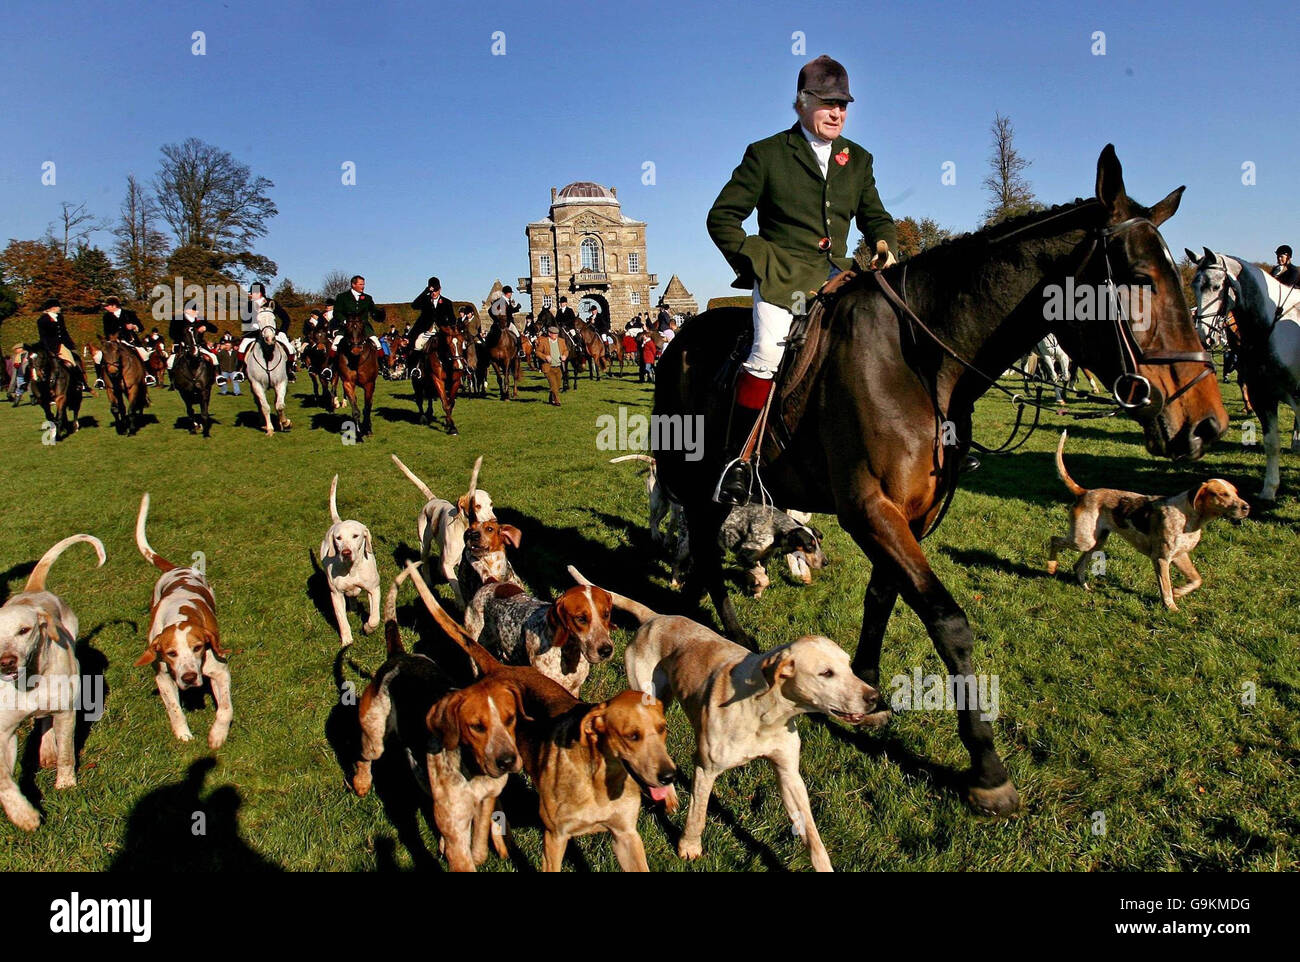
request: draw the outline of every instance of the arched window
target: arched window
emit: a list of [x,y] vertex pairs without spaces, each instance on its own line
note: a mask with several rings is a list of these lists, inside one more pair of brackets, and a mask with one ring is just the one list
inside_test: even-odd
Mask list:
[[552,272],[551,254],[540,254],[539,261],[539,268],[538,270],[539,276],[550,276]]
[[581,243],[581,264],[583,270],[600,271],[600,245],[594,237],[585,237]]

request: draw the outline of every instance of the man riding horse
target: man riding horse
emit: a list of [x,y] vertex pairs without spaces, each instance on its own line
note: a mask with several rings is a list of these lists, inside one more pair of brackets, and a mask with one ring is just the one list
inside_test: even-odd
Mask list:
[[[751,459],[757,445],[756,428],[784,354],[786,337],[796,313],[805,314],[814,294],[825,282],[853,266],[846,246],[850,221],[854,222],[875,250],[882,240],[888,247],[871,263],[874,270],[893,264],[897,238],[895,223],[883,206],[875,185],[871,153],[841,135],[851,97],[845,69],[825,54],[808,63],[799,72],[794,108],[800,119],[789,129],[750,145],[707,216],[709,234],[738,275],[732,286],[753,291],[754,342],[737,378],[726,438],[726,466],[713,498],[721,504],[747,504],[753,479]],[[747,236],[742,223],[757,208],[759,235]]]
[[239,359],[243,361],[250,346],[259,339],[262,329],[273,326],[276,331],[274,339],[285,349],[288,359],[289,380],[294,380],[295,364],[295,353],[287,333],[290,323],[290,318],[286,310],[272,299],[266,297],[265,286],[259,282],[251,285],[241,327],[243,336],[238,348]]
[[426,289],[411,303],[411,308],[420,312],[416,322],[410,330],[406,361],[413,379],[419,375],[418,364],[419,355],[428,347],[429,341],[435,337],[439,328],[449,331],[456,331],[457,320],[451,301],[441,297],[441,285],[438,277],[429,277]]
[[211,330],[214,334],[217,329],[199,316],[197,305],[190,303],[184,309],[183,314],[172,320],[169,329],[169,335],[173,343],[173,351],[167,362],[168,371],[173,370],[176,358],[188,353],[191,348],[200,356],[210,361],[215,368],[219,367],[220,361],[207,345],[206,333]]
[[[94,395],[84,369],[84,363],[73,341],[61,316],[61,304],[57,298],[51,298],[44,303],[42,313],[37,322],[38,335],[40,343],[51,359],[57,358],[68,368],[73,375],[80,377],[83,390],[89,397]],[[47,378],[53,378],[53,369],[46,373]]]
[[378,317],[382,322],[384,316],[371,296],[365,293],[365,277],[355,274],[351,279],[349,289],[336,297],[332,303],[333,317],[332,324],[336,334],[333,344],[336,351],[345,334],[348,320],[353,317],[359,317],[363,326],[364,336],[370,340],[377,354],[383,351],[372,322]]

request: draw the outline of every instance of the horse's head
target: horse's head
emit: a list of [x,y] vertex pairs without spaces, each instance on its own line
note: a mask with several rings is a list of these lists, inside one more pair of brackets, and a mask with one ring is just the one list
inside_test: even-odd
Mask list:
[[277,319],[273,311],[266,309],[258,310],[256,318],[256,323],[259,330],[261,340],[269,346],[275,339],[277,331]]
[[1101,205],[1100,220],[1090,228],[1084,261],[1077,275],[1080,292],[1094,294],[1095,311],[1081,311],[1054,328],[1069,353],[1110,385],[1117,401],[1141,424],[1149,452],[1177,459],[1201,457],[1207,445],[1227,429],[1229,422],[1214,374],[1213,361],[1203,348],[1185,300],[1179,270],[1157,227],[1177,211],[1184,187],[1177,188],[1153,207],[1144,207],[1127,195],[1120,164],[1111,144],[1098,157],[1096,196]]
[[1197,266],[1192,285],[1196,301],[1195,318],[1198,324],[1209,324],[1215,321],[1224,321],[1233,309],[1240,293],[1237,279],[1230,273],[1224,257],[1203,246],[1203,254],[1197,255],[1185,248],[1186,256]]

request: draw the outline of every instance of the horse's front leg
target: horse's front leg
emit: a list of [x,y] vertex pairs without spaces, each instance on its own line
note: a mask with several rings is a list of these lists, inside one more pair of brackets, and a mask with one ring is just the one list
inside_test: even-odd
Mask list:
[[[878,493],[873,497],[840,509],[838,515],[842,526],[874,561],[882,557],[898,568],[902,597],[920,617],[957,688],[969,690],[974,677],[971,660],[974,639],[966,615],[934,573],[901,510]],[[959,735],[972,760],[966,800],[979,812],[1006,816],[1020,808],[1019,796],[994,745],[992,725],[978,704],[968,705],[957,712]]]
[[1281,449],[1280,422],[1278,415],[1278,404],[1276,400],[1261,393],[1251,392],[1252,405],[1261,425],[1266,463],[1262,488],[1259,494],[1260,499],[1266,501],[1275,501],[1280,483],[1280,453]]
[[[856,675],[879,692],[881,688],[879,682],[879,663],[884,635],[899,594],[898,584],[893,574],[885,570],[893,567],[885,558],[881,557],[872,562],[872,572],[864,595],[863,616],[858,647],[853,657],[852,668]],[[877,710],[871,716],[873,722],[880,724],[887,722],[890,714],[887,706],[883,701],[877,703]]]
[[364,409],[362,421],[362,434],[366,436],[372,435],[371,415],[373,395],[376,383],[372,382],[365,386],[364,391]]
[[727,636],[738,643],[755,651],[759,650],[755,641],[742,627],[729,596],[723,572],[723,551],[718,542],[719,533],[731,507],[707,501],[686,508],[686,523],[689,542],[692,547],[691,567],[683,593],[691,602],[697,602],[705,592],[709,593]]

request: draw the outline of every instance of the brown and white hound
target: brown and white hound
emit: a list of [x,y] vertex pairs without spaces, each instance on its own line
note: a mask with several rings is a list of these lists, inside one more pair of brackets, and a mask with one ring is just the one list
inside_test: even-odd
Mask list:
[[145,533],[150,497],[146,492],[142,498],[135,531],[137,545],[144,558],[163,572],[156,583],[152,598],[148,647],[135,663],[137,667],[154,664],[156,684],[174,735],[184,742],[193,738],[179,701],[178,691],[202,687],[205,676],[209,681],[217,709],[208,737],[209,748],[218,749],[226,739],[233,716],[230,673],[226,662],[229,652],[222,648],[215,612],[215,599],[203,571],[196,567],[179,567],[155,553],[148,543]]

